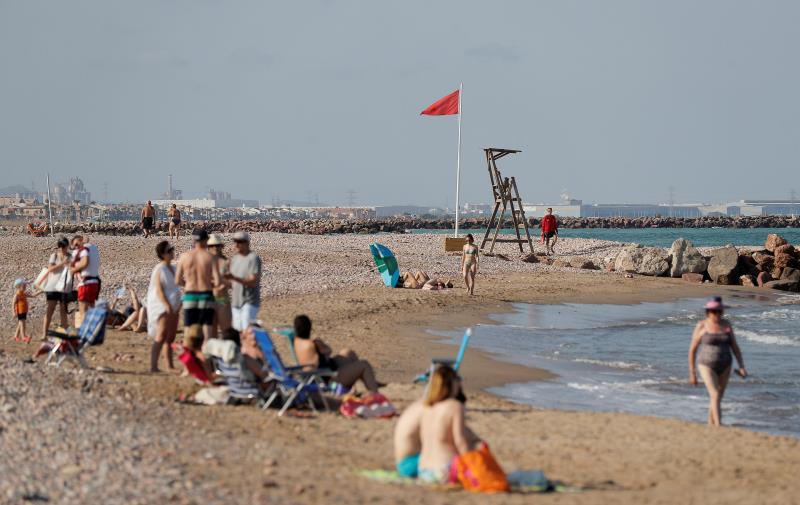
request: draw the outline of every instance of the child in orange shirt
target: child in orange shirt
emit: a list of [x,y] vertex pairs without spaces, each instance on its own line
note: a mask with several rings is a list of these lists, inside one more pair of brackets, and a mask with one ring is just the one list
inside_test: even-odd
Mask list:
[[14,313],[17,320],[16,330],[14,336],[14,341],[24,341],[29,344],[31,338],[26,332],[26,325],[27,315],[29,307],[27,298],[28,294],[26,290],[27,284],[25,280],[20,278],[15,280],[14,284],[15,292],[13,302]]

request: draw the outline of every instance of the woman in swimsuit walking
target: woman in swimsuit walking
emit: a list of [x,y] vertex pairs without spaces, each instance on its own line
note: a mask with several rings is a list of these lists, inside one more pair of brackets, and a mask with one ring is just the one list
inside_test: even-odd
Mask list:
[[472,234],[468,234],[466,237],[467,241],[463,248],[461,267],[462,274],[464,278],[469,295],[474,295],[475,278],[478,270],[478,259],[479,249],[474,243],[474,238]]
[[[747,372],[745,368],[741,352],[736,340],[730,323],[722,317],[724,308],[721,297],[714,297],[705,304],[706,318],[696,325],[692,338],[689,350],[689,382],[693,385],[697,385],[695,366],[696,360],[701,375],[710,397],[708,425],[721,426],[721,402],[730,376],[732,364],[732,353],[735,357],[740,367],[735,372],[743,378],[747,377]],[[700,346],[699,357],[697,351]]]

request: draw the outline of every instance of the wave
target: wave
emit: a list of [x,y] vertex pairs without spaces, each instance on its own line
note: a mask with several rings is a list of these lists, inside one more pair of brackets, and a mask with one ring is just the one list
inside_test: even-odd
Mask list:
[[622,361],[607,361],[583,358],[578,358],[574,360],[576,362],[597,365],[604,366],[612,368],[630,370],[642,370],[651,369],[650,365],[643,365],[635,363],[631,363]]
[[782,308],[780,309],[776,309],[764,311],[756,314],[743,314],[736,317],[741,319],[770,320],[792,320],[792,321],[800,319],[800,310],[794,309]]
[[740,330],[736,330],[736,334],[743,336],[747,340],[754,342],[771,345],[789,346],[800,347],[800,341],[795,337],[780,335],[763,334],[753,331],[738,329]]

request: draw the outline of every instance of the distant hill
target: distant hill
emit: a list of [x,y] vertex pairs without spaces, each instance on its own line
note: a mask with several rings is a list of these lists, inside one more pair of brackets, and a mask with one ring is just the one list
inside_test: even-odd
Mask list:
[[31,191],[30,189],[24,186],[20,185],[13,185],[9,186],[0,188],[0,195],[7,196],[12,196],[18,193],[30,193]]

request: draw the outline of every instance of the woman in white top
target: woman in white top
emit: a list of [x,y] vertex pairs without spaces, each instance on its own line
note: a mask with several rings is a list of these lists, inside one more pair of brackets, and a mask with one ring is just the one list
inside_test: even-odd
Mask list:
[[45,292],[47,305],[42,330],[42,340],[46,340],[47,332],[56,308],[60,303],[60,319],[61,327],[65,328],[68,326],[67,307],[68,301],[65,296],[72,291],[72,275],[68,267],[71,260],[69,249],[69,241],[63,237],[57,241],[56,251],[49,258],[47,269],[47,273],[38,287]]
[[162,241],[156,247],[156,253],[161,261],[155,266],[151,275],[147,296],[148,334],[154,338],[151,353],[151,372],[159,372],[158,365],[158,359],[162,348],[166,343],[165,354],[168,368],[172,371],[176,370],[173,363],[172,349],[171,344],[175,339],[181,302],[179,289],[175,281],[175,272],[172,262],[174,255],[174,247],[168,241]]

